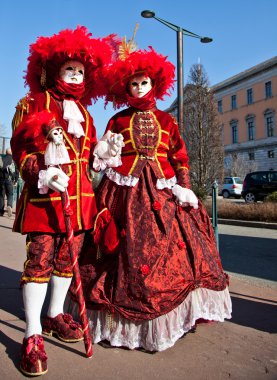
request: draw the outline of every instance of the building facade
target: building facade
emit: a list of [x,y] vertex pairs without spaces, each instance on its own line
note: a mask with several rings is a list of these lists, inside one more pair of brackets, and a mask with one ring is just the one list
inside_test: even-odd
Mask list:
[[211,87],[217,103],[218,116],[223,132],[223,140],[225,156],[225,160],[224,164],[226,172],[231,175],[232,168],[236,167],[235,162],[243,165],[246,171],[257,170],[277,170],[277,133],[276,122],[277,100],[277,56],[273,58],[259,64],[226,80]]
[[[277,98],[277,56],[210,87],[214,94],[218,113],[219,124],[222,130],[222,139],[224,147],[224,166],[226,175],[243,175],[250,171],[261,170],[277,170],[277,128],[276,124]],[[177,100],[175,100],[167,111],[177,117]],[[184,88],[184,99],[186,90]]]

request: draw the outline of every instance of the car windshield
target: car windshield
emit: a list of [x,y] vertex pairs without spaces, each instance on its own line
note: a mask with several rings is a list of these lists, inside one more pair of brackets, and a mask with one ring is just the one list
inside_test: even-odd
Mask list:
[[234,177],[234,179],[235,183],[239,184],[243,184],[243,182],[241,178],[239,177]]

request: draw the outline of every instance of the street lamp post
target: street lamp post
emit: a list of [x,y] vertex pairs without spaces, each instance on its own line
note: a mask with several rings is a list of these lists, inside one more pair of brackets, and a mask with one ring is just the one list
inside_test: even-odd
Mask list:
[[208,43],[212,41],[212,39],[208,37],[204,37],[200,36],[181,27],[175,25],[167,21],[155,16],[155,11],[145,10],[141,12],[141,16],[145,18],[153,18],[165,25],[177,33],[177,90],[178,96],[177,94],[178,102],[178,118],[179,130],[183,130],[184,107],[183,96],[184,81],[183,78],[183,35],[184,35],[200,39],[201,43]]
[[[167,21],[155,16],[155,11],[145,10],[141,12],[141,16],[145,18],[153,18],[173,30],[177,33],[177,81],[178,115],[178,119],[179,129],[183,132],[184,111],[184,107],[183,90],[184,86],[183,71],[183,35],[200,39],[200,42],[205,43],[212,42],[212,38],[207,37],[203,37],[181,27],[175,25]],[[213,213],[212,218],[213,222],[213,226],[215,234],[217,247],[218,248],[219,244],[218,240],[217,217],[216,192],[216,181],[213,185],[213,196],[212,200],[213,208],[212,207]]]

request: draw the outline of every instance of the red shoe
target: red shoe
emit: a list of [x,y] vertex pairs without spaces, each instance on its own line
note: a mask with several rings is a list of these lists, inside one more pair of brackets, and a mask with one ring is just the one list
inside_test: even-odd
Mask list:
[[45,374],[48,370],[47,365],[47,357],[44,348],[43,336],[35,334],[28,338],[24,338],[23,340],[21,356],[20,369],[22,373],[28,376],[37,376]]
[[47,317],[43,320],[42,329],[43,334],[51,336],[54,335],[62,341],[71,343],[80,341],[84,339],[83,334],[82,326],[77,322],[75,322],[70,314],[65,314],[59,313],[55,318]]
[[212,320],[207,320],[202,318],[198,318],[200,319],[196,320],[196,325],[201,324],[213,324],[216,322]]

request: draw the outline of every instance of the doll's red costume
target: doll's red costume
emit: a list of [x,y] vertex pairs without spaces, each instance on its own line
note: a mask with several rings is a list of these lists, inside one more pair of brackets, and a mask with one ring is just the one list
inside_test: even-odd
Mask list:
[[[164,57],[151,50],[133,52],[113,64],[109,69],[108,79],[110,92],[107,98],[118,105],[128,104],[128,108],[116,114],[108,123],[107,130],[124,135],[124,146],[121,154],[122,166],[107,168],[96,195],[99,212],[94,232],[100,247],[97,257],[92,256],[89,248],[83,250],[80,260],[80,267],[89,315],[93,326],[93,341],[108,340],[112,346],[141,347],[150,351],[161,351],[171,346],[185,333],[192,329],[200,319],[220,321],[231,317],[231,303],[228,288],[228,277],[223,271],[210,220],[204,208],[190,189],[188,158],[185,145],[179,134],[178,126],[174,117],[156,108],[156,99],[161,99],[174,82],[174,66]],[[150,77],[153,88],[145,95],[139,98],[131,96],[127,89],[130,85],[137,86],[137,82],[146,83]],[[182,202],[182,194],[188,194],[188,202]],[[109,227],[114,221],[118,232]],[[74,311],[76,305],[72,302],[69,310]],[[110,211],[112,219],[105,217]]]
[[[108,39],[94,39],[85,27],[78,27],[74,30],[64,30],[50,37],[39,37],[35,43],[30,46],[30,56],[25,80],[30,89],[28,96],[19,102],[14,120],[14,130],[11,144],[13,151],[13,157],[25,182],[17,208],[14,231],[27,235],[27,256],[21,281],[23,288],[23,295],[27,326],[23,343],[20,367],[23,373],[33,376],[47,373],[47,359],[43,345],[42,331],[48,335],[54,334],[60,339],[67,342],[73,342],[83,339],[83,334],[79,324],[73,321],[71,316],[63,313],[63,304],[72,276],[72,269],[65,237],[65,228],[60,191],[68,191],[72,214],[71,218],[74,231],[74,241],[77,252],[81,250],[85,231],[92,229],[97,212],[91,177],[92,152],[96,142],[96,133],[92,118],[87,110],[87,106],[91,103],[91,99],[103,94],[100,78],[102,69],[110,60],[112,52]],[[52,291],[49,309],[42,329],[40,323],[40,315],[49,279]],[[53,131],[59,131],[62,139],[55,145]],[[48,157],[46,152],[50,145],[53,153]],[[63,156],[59,156],[61,150],[62,146]]]

